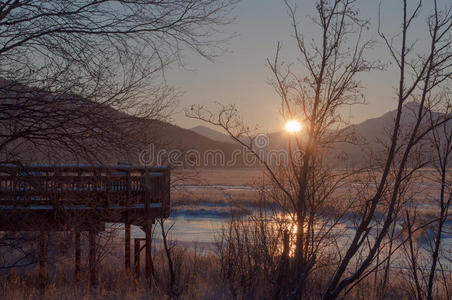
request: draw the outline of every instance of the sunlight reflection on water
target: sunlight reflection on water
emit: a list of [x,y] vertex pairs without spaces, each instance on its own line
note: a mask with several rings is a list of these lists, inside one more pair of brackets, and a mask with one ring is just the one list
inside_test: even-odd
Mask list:
[[[187,242],[211,243],[215,241],[215,236],[220,233],[223,227],[228,225],[230,219],[226,218],[214,218],[192,217],[188,218],[181,216],[178,217],[170,218],[165,222],[165,227],[169,227],[174,223],[169,235],[170,239]],[[133,226],[132,231],[132,238],[144,238],[145,236],[144,232],[137,226]],[[160,237],[160,230],[159,226],[155,226],[155,236]]]
[[[188,217],[180,215],[178,216],[169,218],[165,223],[166,228],[173,225],[169,235],[169,240],[176,241],[177,245],[199,249],[215,250],[215,242],[220,232],[230,224],[230,218],[210,217]],[[334,231],[340,236],[339,240],[345,245],[349,243],[355,231],[353,224],[341,223],[335,226]],[[144,238],[146,234],[137,226],[132,226],[132,238]],[[444,249],[452,249],[452,234],[447,234],[442,241]],[[154,240],[157,242],[161,241],[160,226],[154,226]],[[446,270],[452,270],[452,263],[443,259],[440,259]],[[295,224],[288,229],[293,233],[296,233],[296,226]],[[124,236],[123,228],[120,228],[119,235]],[[294,243],[291,243],[290,253],[293,253]],[[394,261],[393,266],[399,265]],[[397,255],[398,259],[403,258]],[[318,230],[318,225],[314,227]]]

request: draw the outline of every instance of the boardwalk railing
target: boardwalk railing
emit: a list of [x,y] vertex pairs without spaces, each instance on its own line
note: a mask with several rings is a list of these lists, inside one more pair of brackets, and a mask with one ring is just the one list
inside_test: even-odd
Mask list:
[[149,168],[132,166],[74,165],[26,165],[0,164],[0,210],[15,209],[46,210],[55,209],[72,210],[94,208],[117,209],[140,209],[161,208],[161,217],[168,217],[170,210],[170,172],[168,168]]

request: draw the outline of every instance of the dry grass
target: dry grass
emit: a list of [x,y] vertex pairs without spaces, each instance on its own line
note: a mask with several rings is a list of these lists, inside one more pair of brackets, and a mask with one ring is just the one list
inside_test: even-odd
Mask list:
[[[172,207],[176,210],[183,207],[194,206],[202,206],[208,204],[227,207],[231,207],[235,210],[243,209],[248,210],[257,206],[260,198],[259,191],[263,186],[269,186],[268,179],[265,177],[262,169],[243,168],[231,169],[177,169],[172,172],[172,181],[175,187],[172,191]],[[430,217],[438,214],[439,210],[438,198],[440,187],[437,181],[435,170],[429,169],[424,169],[419,172],[419,176],[415,179],[409,191],[410,203],[406,209],[412,210],[416,209],[417,214],[424,217]],[[365,175],[352,178],[350,184],[336,191],[334,197],[337,199],[342,199],[344,203],[357,190],[352,186],[358,182],[365,181]],[[372,193],[375,186],[371,185],[367,188],[367,192]],[[249,188],[236,188],[233,186],[245,186]],[[351,213],[355,210],[347,209]],[[188,184],[192,188],[187,188]]]
[[184,184],[222,185],[248,185],[259,184],[263,179],[263,169],[247,168],[224,168],[220,169],[212,168],[208,169],[177,169],[172,172],[172,181],[177,183],[182,180]]
[[[199,169],[197,170],[175,170],[172,176],[172,180],[175,185],[172,191],[171,197],[172,201],[172,208],[176,210],[194,208],[201,208],[210,205],[215,206],[217,210],[220,206],[226,210],[231,209],[236,212],[241,213],[249,213],[251,208],[256,206],[259,198],[259,191],[255,188],[262,179],[262,170],[256,169]],[[187,189],[187,185],[192,186]]]
[[174,206],[186,204],[192,204],[211,203],[229,205],[255,205],[259,196],[259,192],[255,190],[245,191],[230,191],[219,189],[201,189],[193,191],[177,190],[172,193],[172,205]]
[[[170,299],[172,294],[169,290],[169,277],[166,262],[163,251],[155,251],[154,258],[156,277],[149,289],[141,273],[141,280],[136,280],[125,272],[123,262],[123,256],[118,254],[109,256],[98,265],[98,285],[95,290],[90,290],[88,279],[88,272],[86,264],[82,269],[82,280],[74,285],[73,276],[73,266],[70,261],[60,262],[57,267],[49,272],[44,294],[41,289],[37,269],[21,274],[13,271],[3,276],[0,285],[0,299],[59,299],[63,300],[120,299]],[[177,248],[173,257],[178,270],[176,291],[180,299],[229,299],[226,291],[221,289],[218,276],[214,257],[207,255],[199,255],[196,251],[183,248]],[[145,265],[143,260],[141,266]]]
[[[40,288],[37,269],[21,273],[17,271],[12,271],[4,275],[0,283],[0,299],[60,299],[64,300],[119,299],[213,299],[217,300],[232,299],[232,290],[236,293],[237,299],[266,299],[271,298],[273,291],[273,279],[263,276],[249,282],[241,289],[237,289],[237,284],[243,286],[244,283],[236,279],[241,278],[240,271],[248,274],[249,270],[245,265],[237,265],[235,261],[236,257],[231,257],[234,261],[230,261],[235,267],[234,278],[224,278],[224,260],[219,252],[200,252],[195,249],[179,247],[174,248],[173,259],[177,275],[174,288],[170,288],[168,267],[165,253],[160,249],[154,249],[155,280],[149,289],[143,278],[143,269],[141,275],[141,280],[137,281],[124,271],[123,258],[123,243],[117,238],[112,244],[112,249],[98,265],[99,277],[97,289],[90,291],[89,285],[87,265],[82,265],[82,280],[76,285],[73,281],[73,257],[68,256],[57,263],[55,268],[49,268],[48,281],[43,295]],[[411,299],[414,295],[409,276],[405,270],[395,269],[391,271],[385,299]],[[379,272],[377,279],[373,274],[362,281],[346,295],[344,299],[381,299],[378,295],[380,291],[379,286],[383,272]],[[324,275],[333,272],[334,266],[329,264],[323,264],[321,268],[313,272],[309,281],[304,299],[320,299],[329,277]],[[255,264],[253,267],[258,274],[264,274],[265,265]],[[443,290],[435,299],[448,299]],[[452,274],[447,274],[449,285],[452,284]],[[144,257],[140,265],[144,266]],[[254,291],[251,295],[248,290]]]
[[[174,258],[177,271],[176,287],[171,289],[169,285],[169,275],[166,258],[161,250],[154,251],[154,258],[156,277],[151,289],[143,281],[136,281],[124,272],[123,253],[123,240],[115,239],[111,244],[111,249],[99,265],[99,284],[95,292],[91,293],[89,288],[87,266],[82,267],[82,281],[75,286],[73,282],[73,249],[68,245],[67,257],[56,262],[56,267],[49,269],[49,279],[43,296],[39,285],[37,268],[26,272],[14,270],[2,276],[0,283],[0,299],[76,299],[80,300],[89,299],[212,299],[219,300],[232,298],[230,282],[221,277],[221,265],[218,253],[208,252],[201,253],[193,249],[176,247]],[[175,209],[182,209],[192,206],[207,207],[211,204],[228,208],[232,206],[243,207],[255,206],[260,193],[257,189],[211,188],[189,189],[175,189],[172,194],[172,204]],[[177,170],[173,172],[173,180],[176,184],[201,185],[258,185],[262,183],[262,171],[255,169],[207,169],[203,170]],[[433,172],[426,169],[417,181],[418,190],[413,190],[413,201],[426,206],[417,212],[425,216],[435,214],[437,210],[434,197],[438,188],[433,181]],[[395,269],[390,276],[386,299],[409,299],[413,298],[411,282],[407,272]],[[379,285],[381,273],[368,277],[346,295],[345,299],[378,299]],[[327,263],[331,270],[323,268],[313,273],[308,286],[306,299],[320,299],[326,283],[327,273],[332,272],[334,267]],[[268,289],[268,282],[257,280],[251,288],[257,291],[264,291]],[[452,273],[448,273],[446,280],[452,287]],[[438,299],[445,299],[448,297],[442,292],[438,292]],[[250,299],[260,299],[264,296],[257,293]],[[244,299],[245,295],[238,294],[238,299]],[[84,258],[86,263],[86,253],[83,253]],[[143,260],[140,266],[145,266]]]

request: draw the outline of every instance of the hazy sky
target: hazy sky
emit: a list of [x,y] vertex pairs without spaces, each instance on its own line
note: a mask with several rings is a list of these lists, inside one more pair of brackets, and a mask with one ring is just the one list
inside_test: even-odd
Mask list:
[[[282,57],[289,61],[296,61],[297,51],[294,41],[291,37],[292,31],[286,8],[281,0],[243,0],[233,12],[237,20],[223,29],[226,34],[237,34],[225,46],[229,51],[219,58],[217,62],[212,63],[191,53],[185,54],[185,60],[190,70],[174,67],[166,73],[167,82],[184,93],[180,100],[180,110],[192,104],[202,104],[214,106],[215,101],[227,104],[236,104],[240,112],[251,126],[257,125],[264,131],[275,131],[282,128],[282,121],[279,114],[280,100],[269,83],[272,78],[265,60],[273,57],[277,40],[283,44]],[[390,68],[386,71],[375,71],[360,77],[365,88],[364,93],[367,100],[367,105],[355,106],[345,112],[345,116],[350,118],[351,123],[358,123],[370,118],[377,117],[394,108],[394,88],[397,84],[397,74]],[[401,1],[391,0],[382,0],[382,28],[384,32],[393,33],[400,28],[401,18]],[[371,20],[371,28],[367,35],[371,39],[382,42],[377,33],[379,0],[360,0],[359,4],[361,16]],[[298,14],[302,31],[308,39],[315,38],[314,27],[308,16],[314,16],[314,1],[298,1]],[[421,46],[426,33],[423,29],[426,19],[425,15],[421,15],[410,36]],[[186,118],[181,112],[173,117],[174,124],[189,128],[203,123]],[[381,44],[372,51],[369,56],[389,61],[388,50]],[[431,1],[427,1],[424,12],[431,11]],[[303,68],[297,68],[298,74],[303,74]],[[410,0],[412,6],[418,0]],[[443,0],[442,5],[449,1]]]

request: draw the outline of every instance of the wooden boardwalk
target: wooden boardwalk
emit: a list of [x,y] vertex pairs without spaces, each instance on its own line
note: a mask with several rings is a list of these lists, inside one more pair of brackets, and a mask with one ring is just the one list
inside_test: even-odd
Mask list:
[[[94,287],[96,282],[95,255],[95,234],[104,229],[106,222],[115,223],[125,223],[125,267],[130,272],[130,237],[131,225],[141,226],[146,235],[146,244],[150,245],[151,241],[152,227],[156,218],[168,218],[170,211],[170,172],[169,168],[152,167],[152,168],[123,165],[105,166],[99,165],[30,165],[0,164],[0,231],[61,231],[69,230],[75,232],[75,261],[76,279],[80,277],[80,231],[89,231],[89,259],[91,283]],[[146,275],[150,278],[150,247],[146,247]],[[45,260],[40,267],[45,268]],[[41,257],[45,257],[45,253],[41,253]]]
[[48,166],[28,165],[24,166],[10,165],[0,165],[0,213],[2,217],[0,223],[0,230],[25,230],[29,227],[36,228],[35,222],[37,217],[40,224],[44,226],[46,222],[51,227],[57,229],[61,227],[75,226],[79,223],[94,221],[127,223],[139,225],[152,219],[160,217],[168,217],[170,210],[170,173],[168,168],[149,168],[129,166],[80,166],[64,165]]

